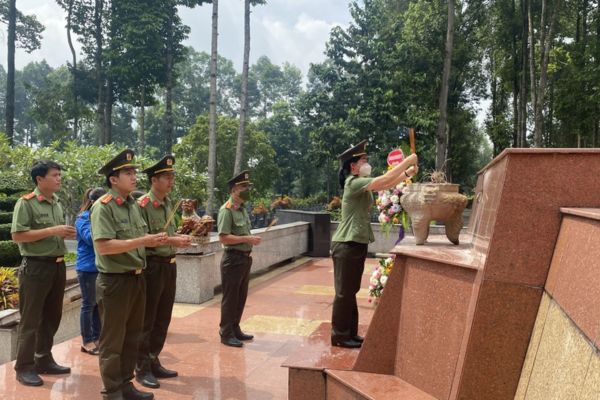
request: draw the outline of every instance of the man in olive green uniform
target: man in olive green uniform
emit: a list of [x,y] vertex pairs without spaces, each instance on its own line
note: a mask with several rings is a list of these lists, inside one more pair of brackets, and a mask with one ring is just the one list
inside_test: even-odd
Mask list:
[[76,234],[74,227],[65,225],[63,210],[56,194],[61,188],[61,166],[52,161],[37,161],[31,171],[32,180],[36,186],[35,190],[19,199],[14,210],[11,231],[13,240],[18,243],[23,260],[19,273],[19,308],[21,317],[18,331],[16,363],[15,367],[17,380],[27,386],[39,386],[44,383],[38,374],[61,374],[70,373],[70,368],[61,366],[55,362],[51,353],[53,338],[60,324],[66,277],[64,257],[66,250],[64,239],[74,239]]
[[250,254],[252,250],[252,246],[260,244],[261,238],[257,236],[253,236],[250,231],[251,227],[249,216],[244,206],[245,201],[249,200],[250,180],[249,171],[244,171],[228,181],[230,198],[220,209],[218,215],[218,229],[219,239],[224,247],[224,252],[220,266],[222,282],[222,293],[220,331],[221,341],[224,345],[235,347],[243,347],[243,340],[251,340],[254,336],[243,333],[239,326],[243,312],[248,292],[249,278],[252,261]]
[[175,204],[168,195],[173,189],[175,178],[174,167],[175,159],[172,155],[168,155],[154,165],[142,171],[147,174],[151,187],[149,192],[138,199],[142,214],[151,234],[166,232],[169,237],[166,245],[146,249],[146,258],[147,264],[145,272],[146,286],[146,299],[143,334],[138,353],[136,369],[136,380],[144,386],[157,389],[160,385],[157,378],[168,378],[178,376],[177,372],[167,369],[161,365],[158,357],[164,345],[171,318],[175,297],[177,276],[175,247],[188,247],[191,243],[191,237],[186,235],[174,236],[176,225],[174,218],[166,225],[174,210]]
[[146,234],[147,226],[141,214],[141,210],[130,194],[136,187],[136,167],[133,163],[134,153],[130,150],[124,150],[99,170],[99,174],[105,175],[109,191],[95,202],[91,210],[91,227],[99,275],[97,279],[97,299],[102,326],[99,344],[99,354],[100,372],[104,387],[102,394],[104,399],[153,399],[152,393],[138,391],[131,382],[136,362],[138,348],[141,338],[144,314],[146,289],[143,271],[145,267],[145,248],[165,245],[167,237],[164,233],[153,235]]

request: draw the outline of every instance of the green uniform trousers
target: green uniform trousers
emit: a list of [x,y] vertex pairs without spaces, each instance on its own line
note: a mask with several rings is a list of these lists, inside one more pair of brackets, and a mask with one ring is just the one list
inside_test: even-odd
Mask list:
[[53,345],[53,338],[61,322],[66,275],[65,262],[56,263],[57,257],[44,257],[38,258],[24,257],[19,272],[19,309],[21,317],[18,330],[17,351],[15,370],[22,371],[33,368],[35,364],[43,365],[43,363],[52,360],[51,350]]
[[220,329],[220,335],[223,337],[232,337],[241,331],[239,326],[247,298],[252,257],[250,257],[249,252],[245,252],[233,249],[225,249],[222,257],[220,266],[222,283],[222,293]]
[[367,253],[368,245],[356,242],[333,242],[332,247],[332,255],[334,266],[334,274],[335,296],[332,309],[332,337],[338,339],[348,339],[357,335],[359,317],[356,296],[360,288]]
[[99,355],[100,373],[104,387],[103,394],[109,394],[121,391],[129,386],[135,368],[138,350],[143,328],[146,288],[144,274],[135,275],[131,274],[113,274],[99,273],[96,284],[97,300],[102,327],[99,343]]
[[176,256],[165,257],[147,256],[147,266],[144,272],[146,283],[146,303],[142,337],[138,351],[137,364],[137,369],[141,371],[148,370],[151,364],[157,360],[158,356],[162,350],[167,336],[168,329],[171,319],[176,290],[177,269],[175,263],[170,263],[170,260]]

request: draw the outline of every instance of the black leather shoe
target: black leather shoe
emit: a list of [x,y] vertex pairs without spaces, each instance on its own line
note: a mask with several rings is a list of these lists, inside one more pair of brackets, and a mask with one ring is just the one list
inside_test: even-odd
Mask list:
[[137,390],[132,384],[128,387],[123,389],[123,399],[128,400],[150,400],[154,399],[154,394],[150,392],[145,392]]
[[152,372],[148,371],[136,371],[136,381],[145,387],[146,387],[154,389],[161,387],[157,379],[153,374]]
[[234,337],[221,337],[221,343],[227,346],[234,347],[243,347],[243,343],[241,341]]
[[176,377],[178,376],[178,372],[173,370],[170,370],[164,367],[158,362],[156,364],[152,364],[151,368],[152,372],[153,375],[157,378],[171,378]]
[[237,339],[241,341],[245,341],[252,340],[254,337],[254,335],[242,333],[241,329],[238,333],[237,331],[235,335],[236,339]]
[[26,370],[22,371],[16,371],[16,379],[22,384],[28,386],[39,386],[43,385],[43,381],[39,375],[33,370]]
[[360,348],[362,344],[359,342],[352,339],[346,338],[348,339],[342,339],[332,338],[331,340],[332,346],[342,347],[347,348]]
[[71,369],[68,367],[61,366],[52,360],[52,361],[41,364],[35,365],[35,369],[38,374],[45,374],[52,375],[67,374],[71,372]]
[[357,342],[362,343],[364,342],[364,337],[357,335],[356,335],[352,337],[352,341],[353,340]]

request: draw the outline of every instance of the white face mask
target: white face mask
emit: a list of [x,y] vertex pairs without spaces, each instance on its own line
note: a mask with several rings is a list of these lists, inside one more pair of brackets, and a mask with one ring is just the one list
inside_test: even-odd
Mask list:
[[359,176],[363,177],[367,177],[370,176],[372,168],[370,164],[369,163],[365,163],[360,167],[359,172]]

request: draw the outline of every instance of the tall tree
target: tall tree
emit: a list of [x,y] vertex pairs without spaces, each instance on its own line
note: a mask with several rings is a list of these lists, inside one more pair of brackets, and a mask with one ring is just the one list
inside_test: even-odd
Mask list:
[[67,37],[67,41],[71,52],[72,60],[71,69],[72,93],[74,105],[73,110],[73,132],[72,136],[73,140],[78,140],[79,114],[78,96],[77,87],[77,54],[73,44],[72,35],[72,28],[75,10],[75,0],[57,0],[57,2],[61,7],[67,11],[66,23]]
[[239,131],[237,141],[234,169],[234,175],[241,171],[244,160],[244,153],[245,131],[247,112],[248,78],[250,46],[250,12],[251,6],[255,6],[261,4],[265,4],[267,0],[244,0],[244,48],[242,72],[241,94],[240,101],[240,118]]
[[[540,53],[540,65],[539,81],[536,85],[532,84],[532,89],[536,90],[535,96],[533,96],[534,103],[532,104],[534,109],[534,145],[541,148],[543,144],[544,117],[543,112],[547,85],[548,67],[551,47],[553,43],[557,21],[561,3],[561,0],[554,0],[553,7],[549,7],[548,0],[542,0],[541,12],[539,29],[540,33],[539,43]],[[530,44],[533,49],[534,44],[533,29],[530,29]]]
[[212,0],[212,17],[211,53],[210,72],[210,104],[208,134],[208,160],[207,173],[208,177],[207,182],[207,207],[206,209],[207,215],[212,216],[214,211],[216,169],[217,131],[217,72],[218,44],[218,0]]
[[35,16],[27,16],[18,11],[16,7],[16,0],[2,0],[0,3],[0,22],[4,23],[8,25],[7,46],[7,70],[5,112],[6,135],[11,145],[14,143],[15,89],[15,47],[23,48],[28,54],[41,47],[41,34],[44,30],[44,26],[38,22]]
[[448,96],[450,76],[452,61],[454,34],[455,6],[455,0],[447,0],[447,6],[448,10],[446,40],[445,46],[442,79],[439,98],[439,116],[436,133],[436,157],[435,166],[437,170],[445,169],[445,164],[447,156],[448,142],[447,112],[448,102]]

